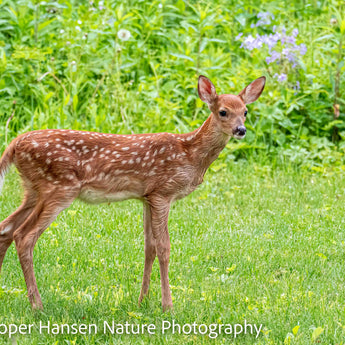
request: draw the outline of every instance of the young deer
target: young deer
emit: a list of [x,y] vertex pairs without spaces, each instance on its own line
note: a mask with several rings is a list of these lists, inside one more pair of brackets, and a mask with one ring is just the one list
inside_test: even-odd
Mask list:
[[168,271],[170,244],[168,229],[168,216],[171,203],[188,195],[202,183],[204,174],[212,162],[216,159],[231,137],[242,139],[246,133],[245,122],[247,111],[246,105],[255,101],[263,91],[265,84],[265,77],[258,78],[241,91],[239,95],[217,95],[214,85],[208,78],[200,75],[198,86],[199,95],[202,101],[206,102],[212,113],[200,128],[190,133],[182,134],[163,133],[132,135],[120,135],[68,130],[41,130],[25,133],[14,139],[5,151],[0,161],[0,189],[6,172],[12,163],[16,166],[22,178],[25,190],[25,196],[22,205],[11,215],[0,223],[0,271],[6,251],[14,240],[27,287],[29,300],[33,308],[43,308],[34,273],[33,260],[33,252],[36,242],[45,229],[52,223],[60,212],[71,205],[74,199],[78,198],[89,203],[97,203],[117,201],[133,198],[143,201],[144,208],[145,262],[139,304],[148,293],[152,266],[157,255],[160,267],[163,310],[172,308],[172,301],[169,286]]

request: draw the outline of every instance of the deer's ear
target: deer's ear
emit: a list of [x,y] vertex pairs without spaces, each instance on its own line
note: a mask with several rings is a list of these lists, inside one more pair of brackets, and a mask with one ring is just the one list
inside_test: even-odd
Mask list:
[[266,80],[266,77],[263,76],[255,80],[242,90],[239,95],[241,97],[245,104],[249,104],[252,103],[258,99],[262,92],[264,88]]
[[209,107],[213,105],[217,98],[217,95],[215,87],[213,84],[207,77],[201,75],[199,76],[198,85],[198,90],[199,96],[201,100],[209,105]]

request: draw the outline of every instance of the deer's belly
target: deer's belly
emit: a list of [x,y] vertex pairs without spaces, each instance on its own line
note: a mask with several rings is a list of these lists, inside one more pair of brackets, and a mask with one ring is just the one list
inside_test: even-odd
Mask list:
[[114,192],[108,193],[110,192],[94,189],[86,189],[82,190],[78,198],[85,202],[93,204],[121,201],[124,200],[131,199],[135,198],[136,199],[141,197],[137,194],[129,191],[124,191]]

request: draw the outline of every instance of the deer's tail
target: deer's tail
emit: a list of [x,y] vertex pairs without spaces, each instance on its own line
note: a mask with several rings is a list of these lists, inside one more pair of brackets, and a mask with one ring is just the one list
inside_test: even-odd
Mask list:
[[15,141],[12,141],[10,145],[7,147],[0,160],[0,194],[2,189],[4,178],[10,167],[14,162],[15,148]]

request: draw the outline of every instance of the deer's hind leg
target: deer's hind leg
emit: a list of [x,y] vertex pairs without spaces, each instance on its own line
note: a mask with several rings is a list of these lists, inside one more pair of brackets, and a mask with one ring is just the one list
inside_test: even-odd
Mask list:
[[33,253],[34,247],[39,237],[50,224],[55,220],[59,213],[70,205],[77,196],[79,192],[79,189],[75,187],[67,187],[62,191],[54,188],[44,195],[41,195],[33,211],[27,219],[14,233],[14,240],[27,287],[29,300],[34,310],[35,309],[43,309],[41,298],[38,289],[34,272],[33,259]]
[[37,201],[37,197],[36,192],[28,189],[26,191],[24,199],[22,203],[15,212],[14,212],[8,217],[0,223],[0,272],[2,265],[6,252],[13,241],[13,235],[16,230],[24,223],[26,219],[32,212],[35,206]]

